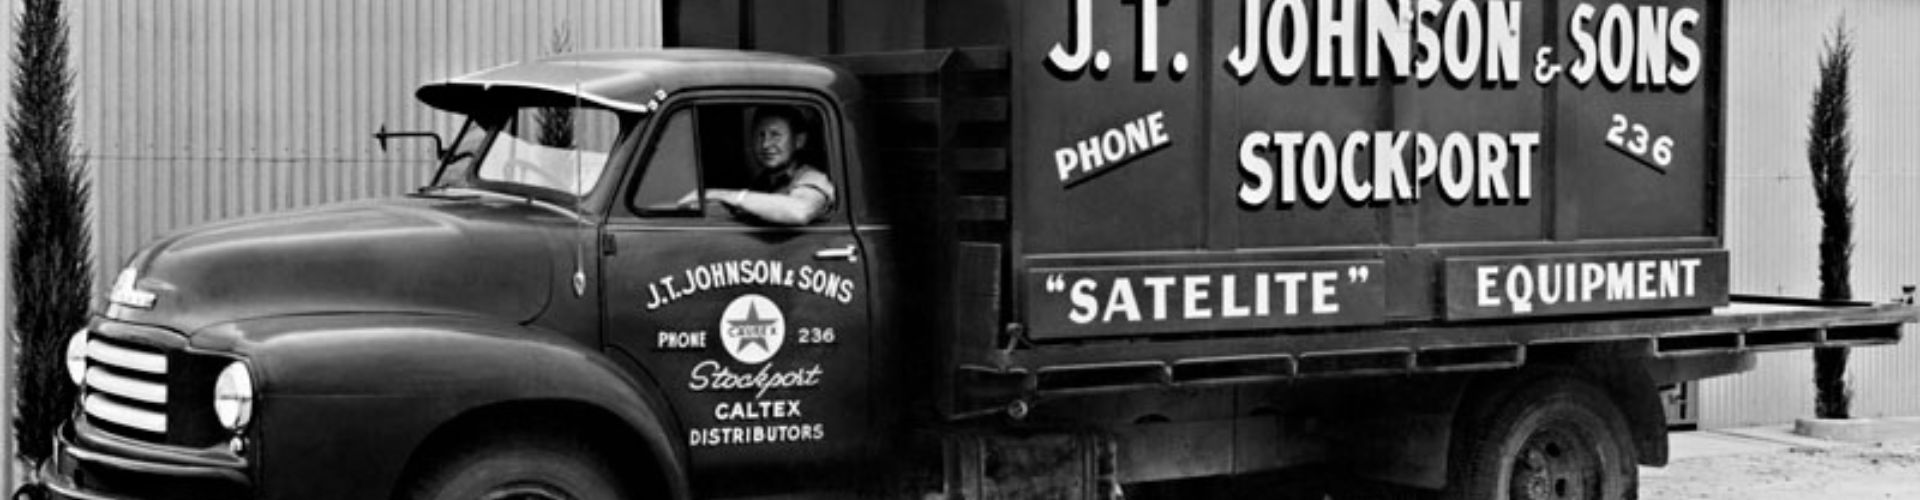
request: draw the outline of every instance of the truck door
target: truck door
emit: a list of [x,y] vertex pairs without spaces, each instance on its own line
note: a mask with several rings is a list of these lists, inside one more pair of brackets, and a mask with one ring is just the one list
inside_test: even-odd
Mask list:
[[[709,492],[743,484],[776,484],[785,479],[819,485],[863,454],[868,419],[868,322],[867,275],[860,242],[850,224],[836,119],[821,102],[802,96],[783,98],[734,95],[677,97],[651,120],[643,154],[605,227],[611,247],[604,259],[605,337],[610,349],[633,359],[663,388],[678,418],[696,477]],[[778,105],[800,114],[806,139],[795,154],[797,161],[824,172],[834,185],[835,208],[813,223],[799,226],[773,225],[729,210],[716,200],[698,201],[701,190],[744,188],[758,165],[749,139],[754,115]]]

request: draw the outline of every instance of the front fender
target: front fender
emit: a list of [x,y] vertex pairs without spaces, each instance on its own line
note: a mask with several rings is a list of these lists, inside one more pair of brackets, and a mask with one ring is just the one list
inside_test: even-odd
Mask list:
[[688,497],[684,449],[674,444],[670,410],[653,386],[638,380],[591,346],[558,333],[478,318],[413,315],[342,314],[258,319],[215,325],[193,335],[191,342],[199,349],[239,353],[251,363],[259,390],[253,434],[258,443],[255,475],[263,498],[385,498],[397,484],[410,456],[436,428],[471,410],[518,401],[567,401],[598,407],[620,419],[642,437],[676,498]]

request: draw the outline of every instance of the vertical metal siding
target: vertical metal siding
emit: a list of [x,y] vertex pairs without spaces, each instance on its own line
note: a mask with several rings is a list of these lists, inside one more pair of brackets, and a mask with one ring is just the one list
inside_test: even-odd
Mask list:
[[[1920,33],[1912,28],[1920,24],[1920,3],[1897,0],[1882,0],[1873,4],[1874,12],[1849,11],[1848,22],[1872,23],[1873,29],[1858,31],[1863,54],[1853,73],[1860,91],[1855,98],[1856,141],[1862,145],[1856,159],[1856,211],[1858,224],[1855,239],[1853,287],[1859,300],[1882,301],[1891,299],[1903,284],[1920,284],[1920,224],[1915,223],[1920,207],[1915,201],[1920,195],[1920,95],[1914,89],[1920,82]],[[1853,411],[1858,416],[1920,415],[1920,338],[1911,338],[1896,347],[1855,350],[1848,370],[1855,390]],[[1920,332],[1910,327],[1908,333]]]
[[[1820,228],[1805,157],[1806,125],[1824,39],[1844,16],[1857,43],[1852,76],[1856,219],[1852,290],[1859,301],[1887,301],[1897,294],[1901,284],[1920,283],[1919,225],[1914,223],[1920,186],[1920,95],[1912,91],[1920,76],[1920,33],[1910,28],[1920,24],[1920,3],[1897,0],[1811,2],[1795,0],[1729,1],[1727,137],[1729,182],[1728,243],[1733,253],[1733,285],[1738,293],[1817,296],[1818,235]],[[1701,383],[1701,424],[1706,427],[1777,424],[1812,415],[1811,355],[1805,351],[1763,355],[1757,371]],[[1856,350],[1848,370],[1855,392],[1854,413],[1861,416],[1920,415],[1920,338],[1896,346]]]
[[[92,172],[96,287],[103,289],[133,252],[168,232],[218,219],[351,199],[400,195],[425,181],[431,167],[425,144],[403,141],[384,154],[369,136],[383,123],[394,129],[430,129],[451,134],[459,123],[413,102],[412,91],[419,83],[547,53],[555,29],[569,29],[574,50],[659,47],[661,41],[659,0],[181,0],[166,2],[68,1],[75,92],[76,144]],[[10,55],[18,2],[2,2],[0,31]],[[0,482],[0,491],[12,491],[13,467],[0,467],[9,473]],[[0,201],[10,201],[10,187],[0,182]],[[9,416],[0,425],[11,436]],[[10,437],[3,455],[13,456]]]
[[95,174],[95,234],[101,287],[137,249],[168,232],[212,220],[351,199],[399,195],[424,182],[431,170],[427,145],[417,141],[397,141],[383,154],[369,135],[383,124],[393,129],[429,129],[451,134],[459,123],[414,102],[411,92],[419,83],[548,53],[556,30],[566,29],[574,50],[658,47],[658,1],[578,0],[532,2],[512,0],[185,0],[176,2],[75,2],[72,37],[77,73],[78,143]]

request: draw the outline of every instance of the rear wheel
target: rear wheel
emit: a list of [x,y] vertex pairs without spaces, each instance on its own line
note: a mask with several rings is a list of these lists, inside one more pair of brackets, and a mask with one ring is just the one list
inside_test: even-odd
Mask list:
[[627,498],[626,492],[605,460],[582,440],[568,436],[517,433],[507,435],[452,453],[442,465],[418,479],[409,489],[410,498],[426,500],[589,500]]
[[1601,389],[1577,378],[1557,375],[1534,380],[1502,397],[1489,398],[1459,417],[1449,469],[1449,484],[1442,498],[1457,500],[1630,500],[1637,497],[1637,466],[1625,418]]

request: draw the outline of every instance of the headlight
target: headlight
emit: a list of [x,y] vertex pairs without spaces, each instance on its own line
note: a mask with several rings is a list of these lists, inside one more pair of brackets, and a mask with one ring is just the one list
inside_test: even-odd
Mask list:
[[87,368],[87,351],[89,340],[89,333],[86,329],[82,329],[71,336],[66,346],[65,355],[65,363],[67,372],[71,379],[77,386],[84,385],[85,372]]
[[217,378],[214,393],[213,403],[216,416],[221,424],[230,431],[239,431],[249,423],[253,407],[254,397],[254,388],[250,372],[243,362],[233,362],[222,370]]

